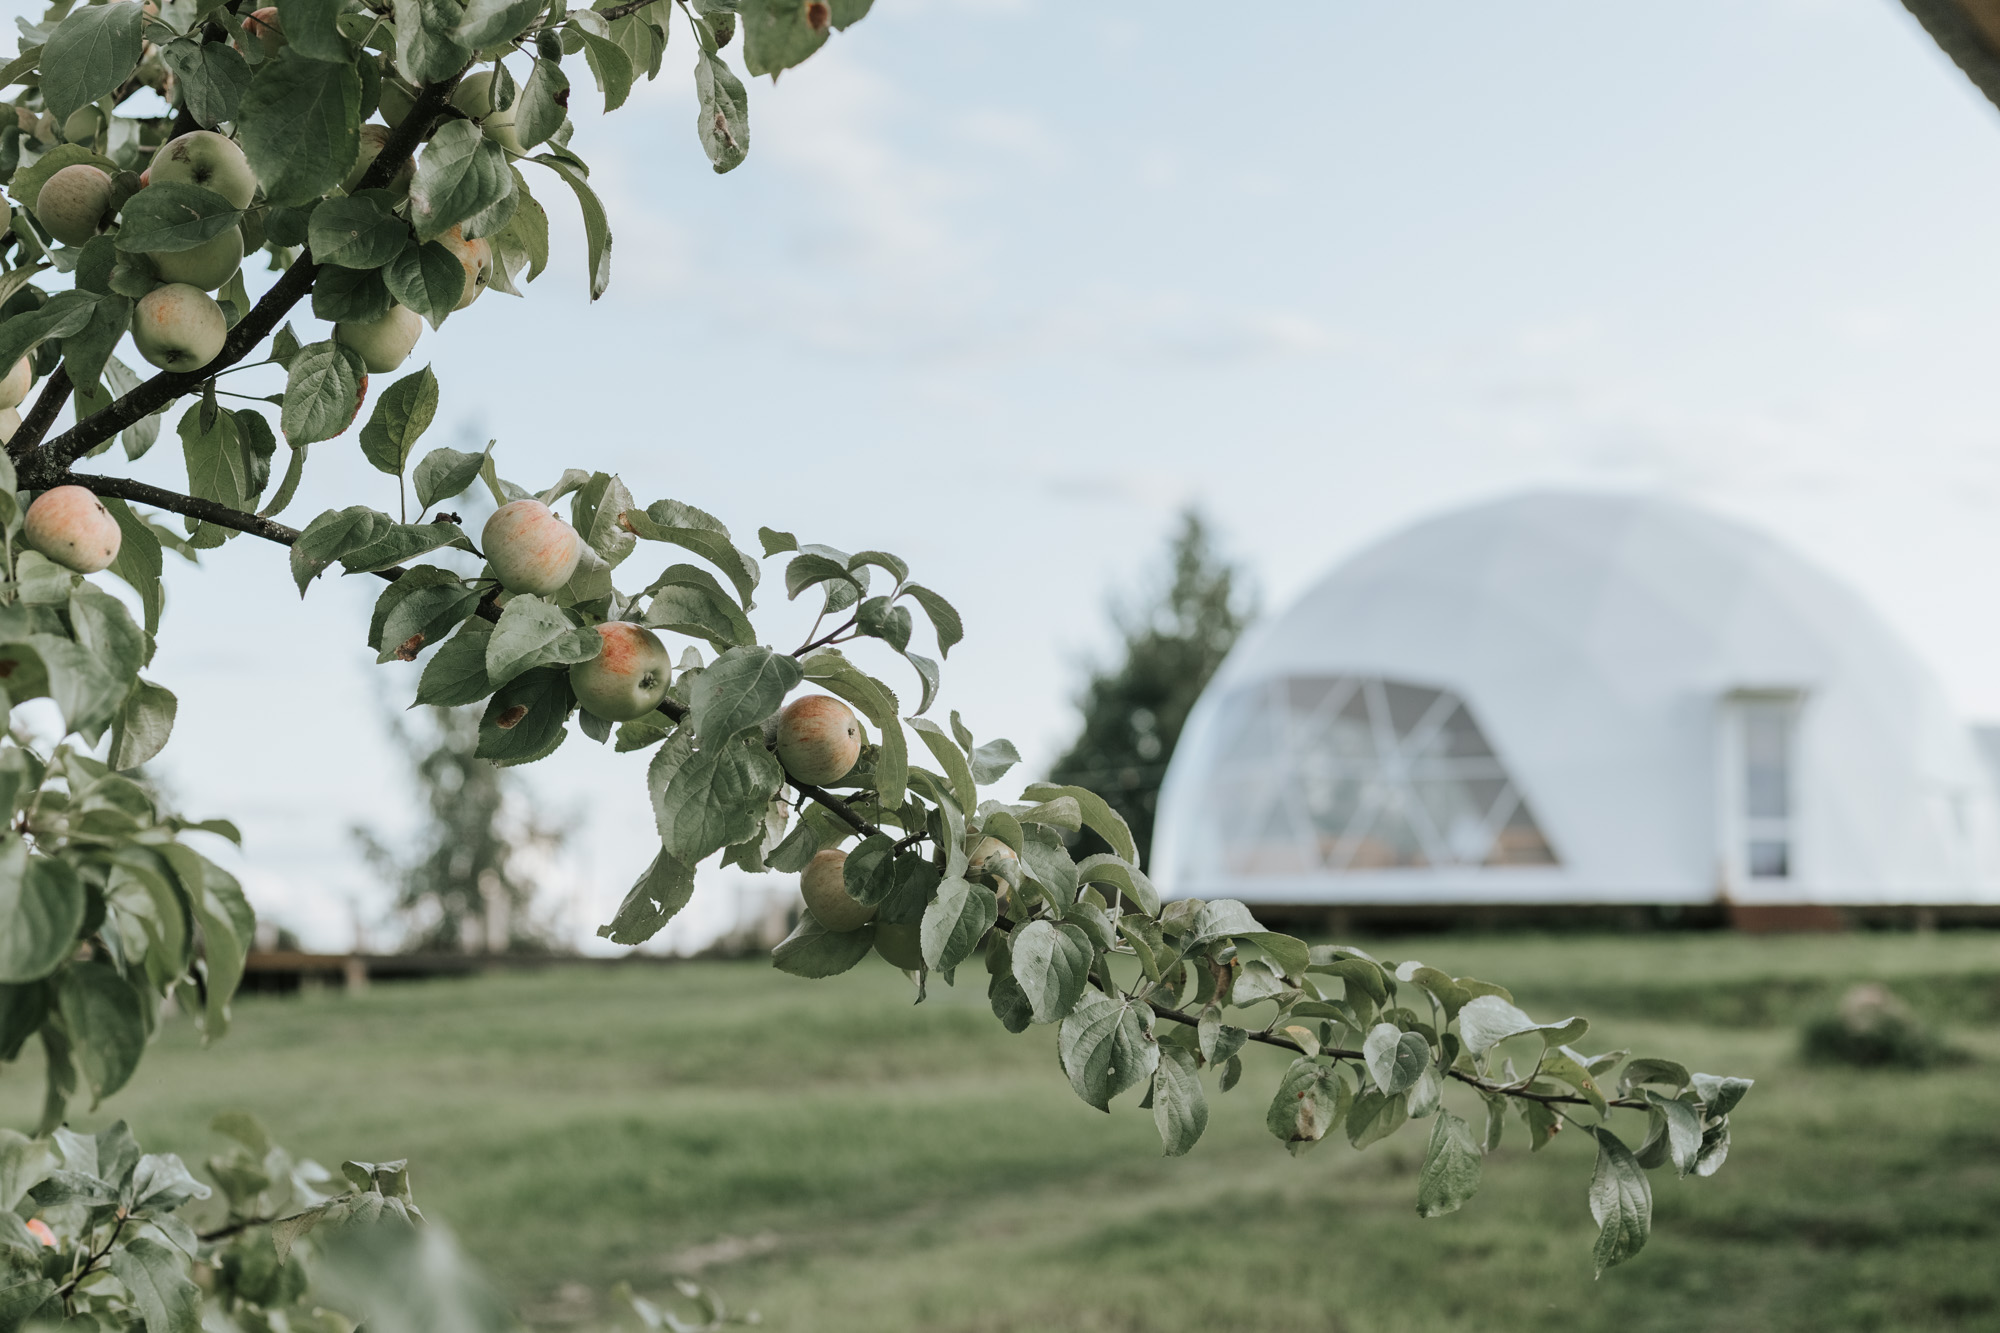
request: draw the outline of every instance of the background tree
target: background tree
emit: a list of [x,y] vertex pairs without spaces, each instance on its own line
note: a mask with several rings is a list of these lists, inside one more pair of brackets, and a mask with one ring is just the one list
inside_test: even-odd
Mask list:
[[408,929],[403,947],[415,952],[546,953],[556,949],[555,934],[534,917],[537,883],[522,862],[523,852],[554,853],[564,842],[564,833],[521,804],[515,784],[488,760],[475,756],[479,735],[478,718],[470,712],[430,707],[428,733],[410,728],[399,717],[392,723],[396,740],[409,757],[429,815],[407,860],[373,830],[357,826],[352,832],[370,865],[398,890],[394,909]]
[[1078,702],[1084,721],[1079,736],[1052,769],[1053,782],[1088,786],[1099,792],[1130,826],[1139,849],[1149,859],[1159,788],[1192,706],[1256,612],[1255,596],[1245,585],[1244,571],[1217,552],[1211,530],[1197,509],[1185,509],[1169,545],[1162,575],[1149,603],[1112,612],[1122,639],[1122,660],[1114,668],[1094,670]]

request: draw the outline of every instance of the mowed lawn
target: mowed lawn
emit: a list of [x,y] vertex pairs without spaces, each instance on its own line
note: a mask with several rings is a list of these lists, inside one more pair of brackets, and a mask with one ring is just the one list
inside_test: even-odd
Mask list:
[[[1683,1183],[1656,1172],[1655,1236],[1639,1258],[1593,1282],[1586,1191],[1593,1149],[1572,1133],[1531,1159],[1516,1122],[1465,1211],[1426,1223],[1413,1212],[1422,1127],[1358,1154],[1339,1141],[1292,1160],[1262,1126],[1279,1059],[1261,1050],[1236,1091],[1214,1093],[1209,1133],[1188,1159],[1163,1160],[1150,1118],[1128,1093],[1107,1117],[1077,1101],[1057,1067],[1050,1030],[1010,1037],[988,1014],[979,966],[914,1008],[908,982],[877,961],[825,983],[791,979],[758,962],[583,968],[240,1002],[229,1038],[203,1051],[184,1022],[170,1021],[132,1086],[75,1124],[130,1119],[145,1144],[200,1160],[216,1146],[205,1124],[218,1109],[251,1109],[286,1143],[325,1162],[409,1156],[419,1204],[456,1231],[534,1324],[608,1323],[614,1282],[664,1294],[674,1273],[693,1273],[779,1330],[1508,1330],[1996,1329],[2000,1313],[2000,935],[1752,938],[1724,935],[1431,937],[1370,947],[1507,983],[1537,1016],[1558,1017],[1589,1000],[1601,1017],[1585,1049],[1630,1048],[1760,1080],[1736,1118],[1733,1153],[1720,1177]],[[1937,1073],[1841,1073],[1798,1065],[1795,1020],[1852,980],[1874,975],[1918,996],[1975,1060]],[[39,1102],[39,1068],[28,1058],[0,1076],[0,1123],[29,1123]]]

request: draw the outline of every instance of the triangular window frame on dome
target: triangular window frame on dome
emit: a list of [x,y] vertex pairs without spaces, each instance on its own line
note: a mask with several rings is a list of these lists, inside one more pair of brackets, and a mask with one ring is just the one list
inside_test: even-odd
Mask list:
[[1208,806],[1220,832],[1223,863],[1229,873],[1240,877],[1366,874],[1562,864],[1523,793],[1462,696],[1446,688],[1375,675],[1300,675],[1249,686],[1228,698],[1219,718],[1227,738],[1208,781]]

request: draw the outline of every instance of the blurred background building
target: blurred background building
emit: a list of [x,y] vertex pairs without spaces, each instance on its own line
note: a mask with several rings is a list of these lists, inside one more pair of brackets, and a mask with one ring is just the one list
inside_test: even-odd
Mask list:
[[1945,909],[2000,905],[2000,788],[1974,731],[1956,716],[1929,669],[1857,595],[1772,538],[1679,501],[1629,495],[1539,492],[1477,505],[1417,524],[1344,562],[1281,616],[1244,636],[1195,706],[1164,782],[1152,866],[1164,894],[1238,898],[1268,909],[1331,907],[1382,912],[1486,906],[1719,907],[1810,919],[1812,909]]

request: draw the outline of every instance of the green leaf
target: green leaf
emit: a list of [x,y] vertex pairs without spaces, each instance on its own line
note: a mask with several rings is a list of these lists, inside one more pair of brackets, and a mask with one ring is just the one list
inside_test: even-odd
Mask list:
[[545,152],[532,159],[556,172],[575,193],[584,220],[587,244],[590,299],[594,301],[603,295],[609,284],[612,237],[604,208],[582,174],[567,162]]
[[74,637],[107,673],[122,681],[135,682],[137,672],[151,657],[152,644],[148,636],[132,619],[121,601],[88,581],[80,580],[70,594],[69,611]]
[[1554,1079],[1569,1085],[1588,1100],[1601,1116],[1607,1113],[1606,1102],[1580,1056],[1567,1047],[1545,1049],[1537,1071],[1540,1076]]
[[1743,1078],[1696,1073],[1691,1075],[1691,1081],[1705,1108],[1706,1113],[1710,1118],[1726,1116],[1733,1110],[1754,1086],[1754,1080]]
[[178,426],[186,463],[190,493],[199,498],[215,501],[234,509],[244,509],[249,496],[249,465],[232,411],[217,409],[204,427],[203,418],[211,416],[206,405],[198,403],[184,413]]
[[448,247],[437,241],[407,247],[382,269],[382,278],[393,298],[426,319],[435,330],[452,313],[463,293],[466,279],[464,268]]
[[774,555],[798,550],[798,542],[793,534],[779,531],[766,527],[759,527],[758,534],[764,556],[768,558]]
[[791,934],[773,950],[773,964],[780,970],[798,976],[813,979],[834,976],[849,970],[867,956],[873,943],[874,929],[871,923],[851,932],[832,932],[827,929],[806,909]]
[[420,157],[410,189],[410,216],[420,242],[431,242],[459,225],[467,238],[487,235],[505,225],[512,212],[500,208],[513,195],[513,180],[506,152],[472,120],[452,120],[438,129]]
[[1058,1035],[1059,1057],[1076,1093],[1086,1104],[1108,1112],[1110,1099],[1152,1076],[1159,1059],[1159,1050],[1137,1005],[1128,1000],[1112,1001],[1093,991],[1085,991],[1074,1009],[1062,1023]]
[[747,95],[743,85],[726,63],[716,54],[703,49],[695,66],[695,86],[699,104],[697,122],[698,137],[717,174],[732,170],[744,160],[749,146]]
[[61,712],[67,730],[83,735],[93,746],[111,722],[129,689],[129,682],[112,675],[88,651],[68,638],[49,634],[31,634],[24,640],[35,652],[47,672],[49,693]]
[[588,546],[613,568],[619,564],[636,548],[637,538],[621,522],[625,513],[636,506],[629,491],[615,474],[594,473],[576,492],[572,501],[572,525]]
[[718,744],[748,729],[758,726],[776,711],[786,695],[798,685],[803,675],[796,659],[760,646],[744,646],[726,650],[696,678],[690,691],[691,723],[704,745]]
[[476,481],[487,455],[467,453],[449,448],[438,448],[430,451],[418,464],[412,477],[419,504],[426,509],[442,501],[458,497]]
[[647,608],[644,619],[646,625],[707,639],[718,651],[754,642],[756,632],[731,596],[723,590],[713,575],[693,565],[678,564],[668,567],[648,591],[657,591]]
[[359,354],[342,344],[329,340],[302,347],[290,364],[280,425],[292,448],[342,435],[359,411],[365,373]]
[[1409,1120],[1407,1094],[1385,1095],[1370,1088],[1355,1097],[1346,1117],[1347,1131],[1351,1145],[1358,1149],[1365,1148],[1392,1135]]
[[143,1236],[113,1250],[108,1263],[112,1273],[125,1288],[144,1321],[145,1333],[200,1333],[202,1296],[199,1288],[187,1277],[185,1257],[167,1246]]
[[535,761],[553,752],[567,735],[565,725],[576,704],[565,667],[546,667],[522,673],[495,692],[482,717],[475,757],[487,758],[504,767]]
[[117,558],[110,567],[110,572],[123,580],[139,594],[148,633],[157,632],[163,601],[161,578],[163,570],[163,556],[159,540],[150,527],[134,513],[122,499],[101,496],[101,501],[117,521],[121,531],[121,542]]
[[1073,798],[1079,805],[1084,825],[1104,839],[1113,852],[1129,863],[1137,865],[1139,858],[1134,839],[1124,820],[1103,798],[1083,787],[1036,783],[1029,786],[1023,791],[1023,800],[1046,802],[1065,796]]
[[[1665,1150],[1666,1159],[1672,1162],[1678,1176],[1685,1177],[1695,1168],[1702,1146],[1703,1132],[1700,1114],[1686,1101],[1664,1097],[1648,1089],[1642,1093],[1651,1110]],[[1644,1166],[1645,1149],[1653,1141],[1650,1133],[1638,1156]]]
[[493,693],[494,689],[485,672],[486,643],[494,628],[490,622],[475,618],[466,620],[426,665],[419,682],[415,703],[447,707],[474,703]]
[[596,934],[618,944],[637,945],[650,939],[688,903],[695,887],[692,868],[675,859],[663,849],[624,898],[611,922],[599,928]]
[[586,59],[602,94],[606,113],[619,109],[629,96],[634,80],[631,58],[618,43],[578,25],[577,32],[583,42]]
[[1649,1181],[1631,1152],[1617,1136],[1601,1126],[1588,1127],[1598,1143],[1598,1153],[1589,1191],[1591,1213],[1601,1230],[1592,1250],[1598,1275],[1642,1250],[1651,1227],[1652,1200]]
[[940,595],[922,585],[910,584],[903,589],[903,594],[913,597],[925,611],[933,626],[941,656],[948,659],[949,648],[963,639],[963,627],[961,618],[953,606]]
[[282,56],[259,65],[242,99],[236,121],[238,140],[270,204],[286,205],[306,204],[340,184],[358,156],[361,100],[360,79],[354,65]]
[[141,679],[126,700],[112,726],[112,744],[106,761],[112,768],[122,771],[134,769],[156,757],[168,741],[177,712],[177,698],[169,689]]
[[936,723],[922,718],[911,718],[910,724],[944,769],[963,810],[974,810],[979,804],[976,786],[964,753]]
[[545,8],[544,0],[469,0],[455,35],[459,44],[476,50],[509,41],[520,35]]
[[1312,1059],[1301,1057],[1289,1066],[1276,1091],[1266,1117],[1267,1127],[1273,1135],[1296,1151],[1316,1143],[1341,1122],[1351,1095],[1346,1082],[1340,1078],[1337,1070]]
[[147,253],[178,252],[199,247],[239,223],[243,213],[221,195],[197,185],[181,182],[162,182],[137,191],[122,207],[115,243],[119,250]]
[[1367,1035],[1363,1048],[1366,1065],[1378,1089],[1387,1096],[1403,1092],[1414,1086],[1431,1062],[1431,1049],[1419,1033],[1402,1031],[1393,1024],[1383,1023],[1375,1026]]
[[346,551],[341,558],[344,569],[350,573],[371,573],[400,565],[416,557],[447,546],[469,551],[470,542],[455,524],[432,522],[421,524],[390,524],[378,530],[367,544]]
[[395,0],[394,11],[396,26],[396,66],[406,78],[417,84],[442,81],[455,75],[472,59],[473,51],[458,39],[457,32],[465,13],[455,0]]
[[1541,1033],[1549,1045],[1576,1041],[1587,1029],[1588,1023],[1579,1017],[1552,1024],[1538,1024],[1517,1007],[1497,996],[1483,995],[1474,998],[1461,1009],[1457,1021],[1468,1050],[1475,1056],[1510,1038],[1531,1033]]
[[496,687],[531,669],[558,664],[568,665],[597,658],[602,648],[602,639],[595,629],[576,626],[562,610],[541,598],[524,595],[510,599],[486,644],[486,676]]
[[74,964],[60,973],[57,980],[58,1003],[77,1062],[98,1103],[122,1088],[136,1069],[146,1043],[147,1027],[140,995],[110,964],[93,961]]
[[1673,1061],[1642,1057],[1629,1062],[1621,1073],[1617,1094],[1622,1097],[1643,1084],[1654,1084],[1666,1087],[1677,1093],[1691,1085],[1691,1075],[1685,1066]]
[[71,10],[47,39],[40,62],[42,95],[48,111],[59,125],[77,110],[113,93],[132,73],[142,57],[142,6],[129,0]]
[[[803,552],[787,563],[785,577],[788,598],[795,600],[802,592],[824,583],[836,582],[849,588],[853,593],[844,604],[849,604],[867,589],[866,574],[850,571],[843,562],[812,552]],[[829,609],[834,609],[829,598]]]
[[389,584],[377,600],[371,619],[369,646],[378,650],[378,664],[394,659],[412,662],[425,646],[438,642],[476,609],[482,596],[478,589],[465,587],[458,575],[437,566],[418,566]]
[[981,940],[998,920],[997,897],[991,888],[956,877],[943,879],[934,899],[922,915],[920,940],[926,963],[934,971],[947,972],[957,967],[973,954]]
[[77,932],[84,921],[85,904],[84,889],[67,863],[44,856],[30,856],[26,842],[17,834],[0,835],[0,983],[32,982],[48,975],[74,950]]
[[312,210],[307,239],[315,262],[356,270],[379,269],[401,254],[410,241],[410,227],[384,207],[385,193],[370,191],[360,195],[328,198]]
[[398,380],[379,397],[375,408],[360,434],[361,451],[371,464],[384,473],[400,477],[414,445],[433,421],[439,400],[439,385],[428,363],[421,369]]
[[763,748],[759,736],[721,743],[690,753],[684,731],[671,738],[656,754],[647,774],[660,839],[670,853],[692,865],[715,851],[758,835],[768,801],[778,791],[783,775],[777,760]]
[[524,82],[515,106],[515,135],[524,149],[531,149],[547,140],[558,131],[567,115],[566,105],[571,83],[556,61],[537,59]]
[[278,0],[279,18],[287,49],[300,56],[319,61],[350,62],[355,58],[347,41],[339,34],[337,21],[343,9],[342,0]]
[[971,771],[976,782],[983,786],[997,782],[1006,772],[1022,760],[1012,741],[996,739],[979,746],[970,753],[969,760]]
[[88,385],[94,384],[103,372],[114,348],[129,328],[135,304],[131,299],[115,294],[100,294],[96,298],[88,321],[83,328],[62,338],[63,356],[73,382]]
[[622,517],[633,533],[646,540],[668,542],[689,550],[714,564],[733,584],[744,609],[753,607],[753,594],[762,574],[757,563],[734,546],[724,525],[712,516],[694,507],[668,500],[656,502],[643,511],[629,510]]
[[1014,976],[1028,1000],[1036,1023],[1060,1022],[1072,1012],[1084,990],[1094,954],[1089,938],[1076,925],[1036,920],[1016,931],[1011,955]]
[[255,918],[235,878],[182,844],[167,844],[159,849],[181,883],[202,936],[207,999],[202,1017],[204,1032],[212,1039],[225,1033],[229,1017],[229,1003],[242,977],[245,958],[255,929]]
[[744,61],[750,75],[776,74],[802,63],[827,41],[829,26],[825,20],[816,28],[808,19],[813,7],[790,0],[744,0],[741,9]]
[[292,577],[298,584],[298,594],[304,596],[307,586],[341,556],[370,544],[395,524],[391,517],[362,504],[351,504],[346,508],[331,508],[310,522],[292,545]]
[[226,42],[203,42],[196,36],[175,39],[160,49],[162,61],[171,72],[183,107],[202,128],[213,130],[222,123],[236,120],[241,99],[252,81],[252,71],[246,59]]
[[56,293],[38,309],[17,314],[0,323],[0,363],[10,367],[33,348],[47,339],[60,338],[79,333],[89,325],[95,313],[98,299],[93,293],[72,290]]
[[1475,1194],[1480,1183],[1482,1164],[1481,1150],[1466,1122],[1446,1109],[1437,1113],[1418,1180],[1417,1209],[1420,1216],[1430,1218],[1456,1211]]
[[1194,1055],[1178,1045],[1161,1046],[1150,1097],[1156,1127],[1162,1140],[1164,1156],[1175,1157],[1185,1155],[1202,1136],[1208,1120],[1208,1107],[1204,1090],[1199,1079]]

